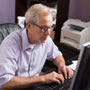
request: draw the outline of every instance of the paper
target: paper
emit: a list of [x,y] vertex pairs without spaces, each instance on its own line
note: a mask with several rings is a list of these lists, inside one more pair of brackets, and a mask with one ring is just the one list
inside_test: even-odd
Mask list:
[[74,70],[75,70],[77,65],[78,61],[72,61],[73,64],[69,65],[70,68]]

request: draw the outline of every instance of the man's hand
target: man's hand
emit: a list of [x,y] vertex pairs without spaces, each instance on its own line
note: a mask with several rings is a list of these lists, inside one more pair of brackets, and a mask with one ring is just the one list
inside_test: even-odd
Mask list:
[[50,83],[55,82],[59,84],[65,83],[64,82],[64,78],[62,74],[59,74],[55,72],[52,72],[48,74],[42,76],[43,83]]
[[73,76],[73,72],[69,67],[65,65],[65,61],[63,57],[64,56],[57,56],[55,60],[53,61],[54,63],[58,68],[58,73],[63,75],[65,79],[70,78]]
[[69,78],[69,79],[73,76],[73,72],[72,69],[71,69],[67,66],[65,65],[61,67],[58,67],[58,73],[64,75],[65,79]]

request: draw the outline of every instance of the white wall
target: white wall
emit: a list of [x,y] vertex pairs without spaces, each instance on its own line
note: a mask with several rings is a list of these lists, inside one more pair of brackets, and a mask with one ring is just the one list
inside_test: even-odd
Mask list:
[[15,22],[15,0],[0,0],[0,23],[11,23]]
[[[69,14],[69,18],[74,18],[81,19],[85,21],[90,21],[90,0],[70,0]],[[11,23],[15,22],[15,0],[0,0],[0,23]]]
[[90,0],[70,0],[69,14],[69,18],[75,18],[80,19],[86,21],[90,21]]

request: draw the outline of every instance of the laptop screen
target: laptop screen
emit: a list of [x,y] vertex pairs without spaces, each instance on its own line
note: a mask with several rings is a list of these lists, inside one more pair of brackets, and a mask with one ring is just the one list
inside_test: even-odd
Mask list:
[[88,87],[90,87],[89,83],[90,85],[90,42],[87,43],[83,44],[83,45],[80,52],[78,60],[78,65],[77,63],[76,71],[72,80],[71,87],[70,85],[70,90],[87,90]]

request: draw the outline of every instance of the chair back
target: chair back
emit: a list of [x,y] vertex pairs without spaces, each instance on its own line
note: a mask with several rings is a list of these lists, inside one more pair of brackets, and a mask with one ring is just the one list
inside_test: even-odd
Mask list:
[[14,23],[3,23],[5,24],[0,24],[0,45],[2,41],[7,35],[8,35],[12,32],[17,30],[21,30],[21,28],[18,24]]

